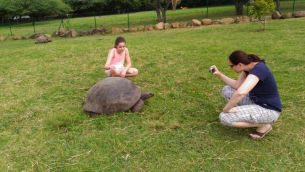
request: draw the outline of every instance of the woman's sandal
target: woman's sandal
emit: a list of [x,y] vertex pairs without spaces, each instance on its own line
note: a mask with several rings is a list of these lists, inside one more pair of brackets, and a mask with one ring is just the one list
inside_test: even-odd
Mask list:
[[254,132],[249,134],[250,138],[254,140],[259,140],[265,137],[265,135],[267,135],[272,129],[272,125],[268,130],[263,133],[255,131]]

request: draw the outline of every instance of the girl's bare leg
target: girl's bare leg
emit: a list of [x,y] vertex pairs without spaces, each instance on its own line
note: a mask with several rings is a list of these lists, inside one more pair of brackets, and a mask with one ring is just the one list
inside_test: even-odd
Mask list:
[[133,76],[137,76],[138,74],[138,70],[135,68],[129,68],[126,73],[126,76],[130,76],[129,77]]

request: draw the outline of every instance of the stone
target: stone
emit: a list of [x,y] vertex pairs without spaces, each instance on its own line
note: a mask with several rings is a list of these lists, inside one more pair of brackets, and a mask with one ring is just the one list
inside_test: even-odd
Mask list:
[[123,31],[123,29],[115,27],[112,28],[112,33],[122,33]]
[[78,34],[76,30],[74,29],[72,29],[68,31],[64,34],[64,37],[71,37],[72,38],[77,37]]
[[164,25],[164,29],[167,30],[171,28],[171,25],[169,23],[165,23]]
[[201,22],[197,19],[192,19],[192,25],[195,26],[201,26]]
[[59,29],[56,34],[61,37],[65,36],[66,32],[66,30],[62,27],[60,28]]
[[13,40],[22,40],[23,38],[23,37],[18,35],[14,35],[10,38]]
[[39,37],[35,39],[35,42],[36,44],[41,43],[47,43],[52,41],[51,38],[50,38],[46,35],[40,35]]
[[179,25],[180,28],[186,28],[188,24],[187,22],[180,22]]
[[274,19],[280,19],[282,17],[279,11],[274,11],[271,16],[273,20]]
[[220,24],[231,24],[235,23],[235,20],[232,18],[224,18],[220,20]]
[[212,24],[221,24],[221,21],[218,19],[214,19],[216,20],[212,20]]
[[212,19],[202,19],[201,21],[202,25],[211,25],[212,23]]
[[0,35],[0,41],[4,41],[8,38],[5,36]]
[[35,33],[28,38],[33,39],[35,39],[42,35],[45,35],[42,33]]
[[282,18],[285,19],[292,18],[292,16],[293,18],[292,13],[288,12],[289,13],[284,13],[282,14]]
[[175,23],[171,23],[171,27],[174,28],[179,28],[180,27],[180,23],[178,22],[173,22]]
[[97,29],[93,29],[91,32],[92,36],[94,34],[104,34],[108,31],[104,28],[95,28]]
[[138,28],[136,27],[131,27],[129,30],[129,32],[137,32],[138,30]]
[[293,16],[297,18],[301,17],[305,17],[305,11],[298,11],[294,13]]
[[246,23],[250,22],[250,18],[247,16],[238,16],[237,18],[236,16],[235,22],[238,23]]
[[150,31],[154,30],[154,29],[152,25],[148,25],[144,26],[144,28],[145,31]]
[[92,31],[80,31],[79,34],[79,36],[87,36],[92,34]]
[[137,30],[140,31],[144,31],[145,29],[144,25],[141,25],[137,27]]
[[160,22],[156,24],[155,27],[156,30],[163,30],[164,28],[164,23],[162,22]]

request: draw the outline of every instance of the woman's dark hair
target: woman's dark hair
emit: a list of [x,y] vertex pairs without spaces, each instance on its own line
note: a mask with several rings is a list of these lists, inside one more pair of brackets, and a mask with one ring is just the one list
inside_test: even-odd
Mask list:
[[246,65],[251,63],[252,62],[261,62],[265,63],[265,61],[256,55],[252,54],[248,54],[243,51],[239,50],[232,52],[230,56],[229,57],[230,62],[235,65],[237,65],[239,63],[245,64]]
[[125,38],[120,36],[116,38],[114,46],[116,48],[117,47],[119,43],[123,42],[126,43]]

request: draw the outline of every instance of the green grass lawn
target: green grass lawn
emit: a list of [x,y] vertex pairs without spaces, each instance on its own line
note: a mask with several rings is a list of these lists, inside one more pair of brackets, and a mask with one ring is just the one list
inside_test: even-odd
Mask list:
[[[258,32],[259,25],[251,23],[235,25],[202,27],[196,28],[132,33],[124,34],[135,66],[139,69],[141,75],[130,79],[145,91],[153,91],[155,96],[147,101],[141,113],[118,113],[113,115],[90,118],[82,112],[82,106],[87,90],[98,81],[104,78],[102,67],[105,62],[108,49],[112,47],[116,35],[82,37],[71,39],[55,39],[49,44],[34,44],[33,40],[10,41],[0,42],[0,49],[0,171],[204,171],[304,171],[305,153],[305,90],[305,65],[304,36],[305,18],[273,21],[267,24],[267,32]],[[283,112],[273,131],[262,141],[252,141],[247,137],[251,129],[236,129],[223,126],[219,123],[218,116],[225,104],[219,93],[224,84],[208,72],[208,67],[214,64],[231,77],[237,76],[227,65],[227,56],[235,49],[240,49],[257,54],[264,58],[276,77],[283,103]]]

